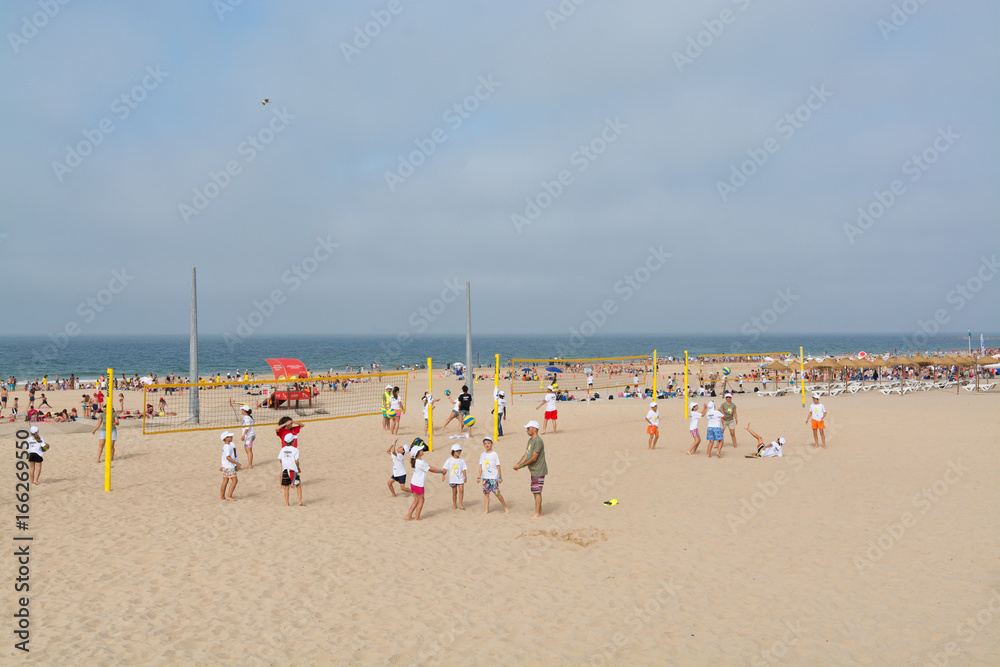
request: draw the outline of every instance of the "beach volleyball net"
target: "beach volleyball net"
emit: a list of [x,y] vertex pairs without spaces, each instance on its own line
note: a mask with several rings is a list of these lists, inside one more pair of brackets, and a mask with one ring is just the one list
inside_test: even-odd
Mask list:
[[698,355],[697,360],[703,364],[747,363],[764,363],[776,359],[784,359],[792,356],[792,352],[779,352],[777,353],[758,353],[736,354],[708,354]]
[[594,379],[590,389],[602,394],[612,389],[633,386],[637,375],[640,388],[645,388],[648,381],[651,388],[653,378],[652,355],[579,359],[511,359],[509,363],[511,396],[547,393],[546,387],[555,380],[557,389],[562,392],[587,394],[589,375]]
[[[315,421],[383,414],[383,394],[388,384],[398,388],[405,405],[408,376],[406,372],[315,377],[294,381],[261,381],[146,385],[144,389],[143,434],[154,434],[242,427],[242,405],[250,406],[256,426],[277,424],[281,418],[287,416],[298,422]],[[197,401],[191,399],[193,391]]]

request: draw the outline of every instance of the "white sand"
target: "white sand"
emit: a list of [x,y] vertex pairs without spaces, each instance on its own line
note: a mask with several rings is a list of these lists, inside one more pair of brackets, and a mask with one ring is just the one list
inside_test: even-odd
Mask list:
[[[255,469],[240,472],[236,503],[219,502],[219,431],[145,436],[132,425],[122,426],[111,493],[105,493],[91,425],[42,425],[50,444],[40,485],[31,489],[31,662],[62,664],[402,664],[573,663],[654,664],[921,665],[950,648],[949,665],[995,664],[1000,633],[1000,460],[997,455],[998,394],[938,391],[887,397],[873,393],[828,397],[828,450],[815,450],[799,398],[736,396],[741,424],[748,422],[766,438],[787,437],[784,459],[748,460],[752,439],[741,429],[736,451],[727,442],[722,460],[684,454],[690,443],[681,399],[662,400],[659,450],[647,451],[643,400],[559,404],[559,433],[544,436],[549,466],[543,519],[533,522],[527,471],[512,472],[526,441],[521,424],[540,417],[535,398],[512,402],[505,436],[498,444],[510,514],[481,515],[482,495],[474,480],[481,445],[463,439],[470,476],[464,512],[451,510],[450,488],[429,474],[423,522],[403,522],[411,496],[388,497],[388,437],[375,417],[308,423],[301,436],[305,508],[283,506],[273,427],[258,427]],[[423,434],[418,401],[426,382],[411,380],[401,441]],[[15,606],[13,548],[3,554],[8,625]],[[14,544],[12,471],[5,475],[8,545]],[[442,464],[453,441],[438,434],[429,463]],[[21,656],[8,630],[3,661]],[[489,408],[479,405],[477,434],[489,423]],[[435,390],[457,389],[457,382],[435,380]],[[13,441],[13,424],[2,425],[5,443]]]

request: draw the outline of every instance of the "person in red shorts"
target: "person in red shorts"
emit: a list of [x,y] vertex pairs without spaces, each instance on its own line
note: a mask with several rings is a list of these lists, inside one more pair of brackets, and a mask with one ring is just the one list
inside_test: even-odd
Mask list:
[[551,420],[554,434],[557,432],[557,408],[556,403],[557,399],[557,395],[552,385],[547,386],[548,392],[541,403],[536,407],[536,411],[545,405],[545,410],[542,434],[545,434],[550,420]]

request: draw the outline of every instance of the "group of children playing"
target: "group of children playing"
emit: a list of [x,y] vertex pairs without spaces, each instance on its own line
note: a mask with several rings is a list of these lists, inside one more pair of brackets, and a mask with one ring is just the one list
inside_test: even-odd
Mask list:
[[[461,457],[463,451],[460,444],[451,445],[451,455],[440,468],[429,465],[423,458],[429,447],[421,438],[415,438],[409,448],[394,441],[387,451],[392,460],[392,474],[387,483],[392,497],[396,497],[394,485],[398,483],[402,491],[413,494],[413,499],[405,520],[419,520],[424,503],[426,476],[428,472],[442,474],[442,482],[447,481],[452,489],[453,508],[464,510],[464,488],[468,478],[468,466]],[[490,494],[495,495],[500,502],[506,514],[509,510],[499,488],[502,478],[499,455],[493,448],[494,444],[491,438],[484,438],[483,445],[485,451],[480,454],[477,483],[482,483],[484,498],[484,513],[490,513]],[[405,462],[408,457],[413,473],[408,487],[406,483]]]
[[[277,459],[281,462],[280,484],[282,488],[285,504],[289,505],[290,487],[295,487],[299,506],[304,506],[300,479],[301,467],[298,445],[298,435],[303,425],[286,416],[279,420],[276,430],[281,446]],[[243,469],[234,442],[235,434],[230,431],[225,431],[219,436],[223,443],[220,472],[224,475],[220,491],[220,499],[226,501],[235,501],[233,494],[238,483],[238,471]],[[248,462],[248,470],[253,468],[253,447],[255,440],[254,422],[251,406],[241,405],[242,429],[241,437]]]
[[[722,458],[722,447],[724,435],[723,426],[735,433],[735,407],[731,401],[732,393],[726,393],[726,402],[720,406],[722,410],[716,409],[715,401],[710,401],[702,408],[696,401],[690,404],[690,423],[689,427],[693,442],[686,454],[695,454],[701,442],[699,430],[699,420],[704,416],[707,420],[708,457],[712,456],[714,450],[718,458]],[[820,447],[820,438],[825,449],[825,417],[828,413],[825,407],[820,401],[821,397],[819,393],[814,393],[806,423],[811,425],[814,439],[814,447]],[[744,428],[758,441],[756,453],[747,455],[746,458],[782,457],[786,438],[780,437],[766,445],[759,434],[753,431],[748,422]],[[649,448],[654,450],[658,434],[658,417],[656,403],[652,402],[646,417],[649,439]],[[737,444],[733,435],[733,446]]]

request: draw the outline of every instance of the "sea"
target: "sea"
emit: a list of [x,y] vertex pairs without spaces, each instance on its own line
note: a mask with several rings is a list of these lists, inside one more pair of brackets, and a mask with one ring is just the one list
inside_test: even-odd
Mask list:
[[[798,353],[800,345],[807,357],[850,354],[913,353],[965,351],[970,344],[969,336],[957,334],[932,336],[919,351],[905,346],[914,337],[900,334],[758,334],[754,336],[713,334],[583,335],[578,333],[562,335],[472,335],[472,360],[478,365],[492,365],[496,353],[504,366],[512,358],[554,359],[652,355],[654,348],[660,359],[683,358],[685,350],[693,357],[702,354]],[[198,337],[198,369],[201,376],[240,371],[270,373],[265,358],[293,358],[301,360],[312,372],[342,371],[378,363],[382,371],[425,366],[429,356],[435,368],[467,360],[465,335],[417,335],[405,338],[344,335],[304,335],[296,336],[256,334],[242,340],[210,335]],[[93,380],[114,368],[116,376],[189,374],[190,337],[183,335],[162,336],[81,336],[67,339],[44,336],[0,336],[0,378],[15,377],[21,382],[36,378],[74,375],[84,380]],[[984,337],[986,348],[1000,347],[1000,335],[988,334]],[[979,333],[971,337],[972,349],[979,348]]]

